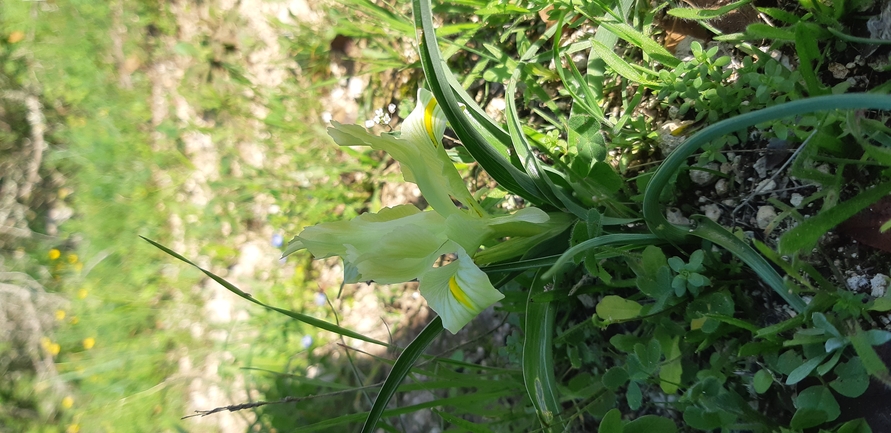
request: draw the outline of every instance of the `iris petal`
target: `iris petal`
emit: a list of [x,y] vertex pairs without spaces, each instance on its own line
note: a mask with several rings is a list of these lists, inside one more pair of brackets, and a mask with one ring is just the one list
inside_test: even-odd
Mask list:
[[432,269],[420,276],[420,291],[432,309],[437,312],[442,319],[444,327],[454,334],[485,309],[503,298],[503,294],[493,287],[486,274],[480,270],[463,249],[457,249],[458,259],[447,265]]

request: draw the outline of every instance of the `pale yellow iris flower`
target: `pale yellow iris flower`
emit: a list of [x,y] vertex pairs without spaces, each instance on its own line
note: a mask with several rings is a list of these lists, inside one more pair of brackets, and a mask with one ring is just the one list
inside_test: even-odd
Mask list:
[[[401,135],[386,134],[376,137],[360,126],[335,124],[328,132],[340,146],[367,145],[387,152],[400,163],[405,180],[416,183],[433,210],[422,211],[411,204],[382,209],[379,213],[366,213],[350,220],[326,223],[306,228],[288,245],[285,255],[305,248],[317,258],[340,256],[344,262],[346,283],[374,280],[381,284],[399,283],[418,279],[420,291],[430,306],[442,318],[443,326],[455,334],[474,317],[504,297],[474,262],[472,257],[484,242],[509,236],[527,236],[543,231],[549,216],[538,208],[526,208],[510,215],[490,216],[472,196],[441,143],[446,123],[444,114],[430,92],[423,89],[418,91],[418,105],[402,124]],[[433,267],[436,261],[446,253],[456,258],[450,263],[440,267]]]

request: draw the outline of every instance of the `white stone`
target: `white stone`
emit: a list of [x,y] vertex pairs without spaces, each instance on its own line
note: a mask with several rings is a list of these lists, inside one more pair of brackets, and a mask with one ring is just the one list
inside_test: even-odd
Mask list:
[[690,225],[690,220],[682,214],[680,210],[676,208],[669,208],[666,213],[666,218],[669,223],[676,225]]
[[888,276],[878,273],[870,280],[871,292],[871,296],[876,297],[882,297],[885,295],[888,284]]
[[761,229],[765,229],[776,219],[777,215],[775,210],[772,206],[761,206],[758,210],[756,216],[756,222],[757,226]]
[[700,208],[704,213],[706,217],[716,222],[717,222],[721,215],[723,211],[718,205],[714,204],[708,204]]
[[725,179],[720,179],[716,182],[715,186],[715,190],[718,195],[724,195],[728,193],[729,189],[728,185],[728,181]]
[[804,198],[801,194],[797,193],[793,193],[790,198],[790,204],[795,207],[796,207],[800,206],[803,201],[803,197]]
[[777,186],[776,182],[772,179],[764,179],[759,183],[755,189],[755,193],[762,194],[768,193],[774,190]]
[[752,165],[757,174],[759,178],[765,178],[767,175],[767,157],[761,157]]

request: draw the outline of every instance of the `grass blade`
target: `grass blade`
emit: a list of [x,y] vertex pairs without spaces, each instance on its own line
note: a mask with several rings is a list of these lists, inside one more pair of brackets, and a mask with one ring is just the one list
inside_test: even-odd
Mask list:
[[216,282],[220,284],[231,292],[244,299],[270,310],[278,312],[299,321],[307,324],[342,336],[356,339],[390,348],[393,346],[391,345],[339,326],[304,314],[282,309],[265,304],[255,299],[252,295],[241,290],[224,279],[201,267],[177,253],[154,241],[145,237],[139,236],[143,239],[168,254],[194,267]]
[[431,321],[424,329],[406,348],[400,355],[386,379],[368,414],[362,429],[362,433],[370,433],[375,431],[378,422],[385,412],[386,407],[405,377],[410,371],[417,360],[431,343],[436,339],[443,330],[442,322],[440,316]]
[[778,244],[779,254],[790,254],[802,249],[809,249],[816,243],[820,236],[851,217],[864,208],[874,203],[891,192],[891,182],[885,182],[873,188],[863,191],[855,197],[843,203],[837,205],[810,218],[806,219],[780,237]]
[[546,283],[541,270],[536,275],[530,288],[526,306],[526,325],[522,365],[525,384],[527,392],[538,414],[543,427],[547,431],[564,431],[563,421],[560,415],[561,408],[557,399],[558,395],[553,361],[553,339],[556,310],[555,304],[550,302],[536,302],[532,300],[533,296],[544,292]]

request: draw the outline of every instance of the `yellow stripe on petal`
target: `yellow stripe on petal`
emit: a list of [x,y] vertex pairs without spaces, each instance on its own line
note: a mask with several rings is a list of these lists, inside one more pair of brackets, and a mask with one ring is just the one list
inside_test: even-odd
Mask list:
[[434,114],[437,105],[437,101],[431,98],[425,107],[424,118],[424,126],[429,138],[430,138],[434,145],[434,147],[438,147],[439,145],[437,138],[435,136],[433,128]]
[[456,281],[456,277],[452,276],[449,280],[449,288],[450,292],[455,299],[461,304],[467,308],[472,311],[476,311],[476,308],[463,290]]

